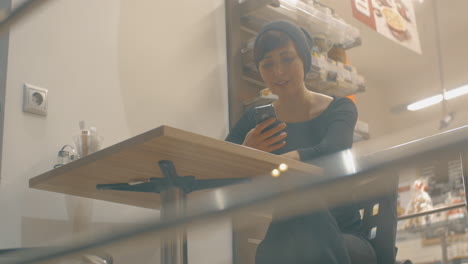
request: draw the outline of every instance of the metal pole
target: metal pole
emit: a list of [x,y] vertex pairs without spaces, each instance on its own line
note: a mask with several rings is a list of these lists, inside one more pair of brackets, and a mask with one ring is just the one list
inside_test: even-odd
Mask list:
[[443,59],[442,55],[443,55],[441,44],[440,34],[438,9],[437,7],[436,0],[432,0],[432,5],[435,27],[435,39],[436,49],[437,61],[439,77],[439,84],[443,99],[441,103],[442,109],[442,116],[440,129],[442,129],[449,125],[451,120],[444,124],[443,122],[445,118],[449,115],[448,108],[448,103],[445,97],[446,92],[446,88]]
[[[163,236],[161,243],[161,264],[187,264],[187,240],[186,231],[182,228]],[[186,195],[182,189],[176,187],[172,187],[160,193],[161,205],[161,220],[166,221],[184,215],[186,208]]]
[[447,241],[448,229],[447,225],[440,230],[441,247],[442,251],[442,264],[448,264],[448,243]]
[[460,203],[458,203],[450,206],[446,206],[444,207],[425,211],[413,214],[405,215],[398,217],[398,221],[404,220],[417,217],[433,214],[440,212],[445,211],[451,210],[459,208],[466,207],[466,203],[464,202]]
[[462,162],[463,182],[464,189],[465,195],[465,203],[467,207],[466,210],[468,210],[468,151],[465,149],[463,149],[460,153],[460,157]]
[[13,25],[20,21],[33,12],[37,11],[39,8],[50,0],[27,0],[25,1],[24,1],[17,7],[9,13],[7,17],[3,18],[0,19],[0,36],[2,35],[10,29],[12,25]]

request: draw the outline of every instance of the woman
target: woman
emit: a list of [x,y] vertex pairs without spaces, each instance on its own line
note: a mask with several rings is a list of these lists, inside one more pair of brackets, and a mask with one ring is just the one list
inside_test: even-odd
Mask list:
[[[254,58],[262,78],[273,94],[279,97],[273,104],[278,120],[272,118],[257,125],[255,121],[253,109],[247,111],[226,137],[227,141],[298,160],[306,161],[352,147],[354,127],[357,119],[357,111],[353,102],[346,98],[335,98],[310,91],[305,86],[304,79],[311,66],[311,57],[310,53],[312,41],[309,35],[299,27],[287,21],[274,21],[265,26],[257,36],[254,47]],[[362,263],[371,264],[376,263],[374,249],[359,232],[360,216],[357,208],[349,206],[299,216],[291,219],[273,219],[265,238],[257,249],[256,264],[286,263],[290,264],[309,263],[337,263],[342,264],[353,263]]]

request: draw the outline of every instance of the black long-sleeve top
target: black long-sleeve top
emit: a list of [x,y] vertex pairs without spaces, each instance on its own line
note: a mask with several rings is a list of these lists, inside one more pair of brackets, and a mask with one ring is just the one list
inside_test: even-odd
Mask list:
[[[357,112],[356,107],[352,101],[347,98],[335,98],[328,107],[318,116],[312,119],[303,122],[295,123],[286,123],[288,127],[283,131],[287,132],[286,146],[271,153],[280,155],[281,154],[296,150],[298,150],[302,161],[306,161],[348,148],[352,147],[353,137],[353,133],[357,118]],[[254,109],[251,109],[246,112],[229,133],[226,140],[233,143],[242,144],[248,132],[256,126]]]
[[[271,153],[278,155],[292,151],[298,150],[300,157],[302,161],[308,161],[345,149],[351,148],[353,140],[353,133],[357,118],[357,110],[355,104],[347,98],[335,98],[328,107],[318,116],[314,118],[303,122],[293,123],[288,123],[284,131],[287,132],[286,146]],[[331,210],[340,228],[344,232],[355,232],[360,224],[360,218],[358,210],[351,205]],[[242,144],[248,132],[256,126],[254,109],[250,109],[240,119],[227,136],[226,141],[238,144]]]

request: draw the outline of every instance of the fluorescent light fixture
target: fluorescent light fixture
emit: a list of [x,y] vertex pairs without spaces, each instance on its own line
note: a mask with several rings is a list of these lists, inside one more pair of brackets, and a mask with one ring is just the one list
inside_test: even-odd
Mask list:
[[415,111],[434,105],[439,103],[445,98],[440,94],[433,96],[416,102],[411,104],[407,106],[407,109],[411,111]]
[[414,111],[415,111],[434,105],[439,103],[443,100],[450,100],[454,98],[458,97],[462,95],[468,94],[468,85],[465,85],[458,88],[453,89],[444,93],[443,95],[441,94],[436,95],[416,102],[411,104],[407,106],[407,110]]
[[445,92],[444,97],[445,100],[449,100],[457,97],[468,93],[468,85],[466,85],[455,89],[453,89],[447,92]]

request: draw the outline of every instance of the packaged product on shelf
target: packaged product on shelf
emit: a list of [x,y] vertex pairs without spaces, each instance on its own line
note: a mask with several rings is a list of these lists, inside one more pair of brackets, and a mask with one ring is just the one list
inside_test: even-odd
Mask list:
[[[332,15],[327,15],[319,8],[313,12],[316,12],[316,18],[323,15],[327,25],[323,25],[322,29],[313,31],[306,27],[313,39],[315,44],[311,50],[311,69],[306,76],[306,85],[308,89],[328,95],[342,97],[365,91],[364,78],[358,75],[356,69],[350,66],[343,64],[346,60],[345,50],[340,43],[343,41],[343,38],[330,37],[328,30],[331,28],[346,29],[348,25]],[[261,79],[253,57],[253,49],[255,38],[249,38],[243,45],[241,50],[242,62],[244,69],[244,79],[257,85],[264,86]],[[261,19],[251,17],[249,21],[266,19],[260,15]],[[259,15],[255,10],[254,14],[249,14],[249,16]],[[289,4],[291,0],[285,0]],[[302,1],[299,5],[303,5]],[[275,7],[267,7],[271,9]]]
[[353,80],[352,76],[353,72],[352,71],[352,67],[351,67],[347,65],[343,65],[342,73],[342,74],[344,81],[351,83],[354,83]]
[[[442,212],[438,212],[431,215],[431,221],[432,223],[445,222],[447,219],[447,211],[440,211]],[[444,208],[445,206],[445,204],[443,203],[439,203],[441,204],[434,205],[433,208],[434,209]]]
[[278,99],[278,96],[271,93],[271,90],[268,88],[264,88],[259,92],[259,96],[256,97],[252,99],[244,101],[243,104],[244,104],[244,108],[247,109],[258,106],[263,105],[269,104]]
[[253,20],[261,20],[268,21],[285,19],[284,20],[296,21],[301,26],[308,30],[311,35],[323,35],[327,41],[346,48],[350,48],[360,44],[360,33],[358,29],[348,24],[341,19],[337,17],[331,9],[325,6],[317,4],[294,0],[279,0],[280,4],[275,7],[270,5],[260,8],[248,14]]
[[267,99],[277,100],[278,98],[278,96],[273,94],[269,88],[265,88],[261,90],[259,94],[260,97]]
[[[460,208],[456,208],[456,209],[449,210],[447,213],[447,218],[450,220],[464,218],[464,210]],[[460,197],[454,197],[451,192],[448,192],[447,197],[445,201],[445,205],[448,206],[454,205],[462,202],[463,199]]]
[[[428,186],[425,180],[421,179],[416,179],[411,187],[411,197],[410,201],[407,206],[406,211],[406,215],[427,211],[433,209],[433,205],[432,200],[428,193],[426,191]],[[431,215],[425,215],[427,216],[422,216],[409,219],[405,226],[407,228],[411,228],[420,227],[431,223]]]

